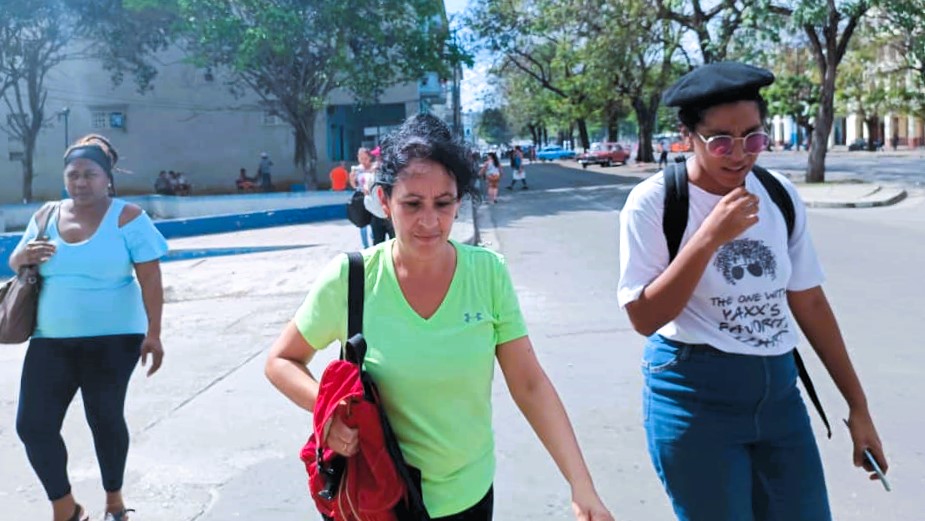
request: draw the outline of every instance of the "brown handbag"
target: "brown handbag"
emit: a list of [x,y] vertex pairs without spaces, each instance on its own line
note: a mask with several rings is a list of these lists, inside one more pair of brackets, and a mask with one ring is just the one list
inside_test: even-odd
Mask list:
[[[21,266],[16,275],[0,286],[0,344],[18,344],[27,341],[32,335],[36,326],[38,300],[41,287],[41,278],[38,265]],[[40,230],[37,237],[42,238],[47,238],[46,233],[50,218],[57,203],[48,203],[36,213],[36,220]]]

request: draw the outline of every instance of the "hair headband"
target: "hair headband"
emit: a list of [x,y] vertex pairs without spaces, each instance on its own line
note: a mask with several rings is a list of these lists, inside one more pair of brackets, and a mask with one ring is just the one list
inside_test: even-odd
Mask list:
[[98,164],[105,172],[108,176],[112,176],[112,161],[99,145],[84,145],[72,149],[65,157],[65,166],[76,160],[81,158],[90,160]]

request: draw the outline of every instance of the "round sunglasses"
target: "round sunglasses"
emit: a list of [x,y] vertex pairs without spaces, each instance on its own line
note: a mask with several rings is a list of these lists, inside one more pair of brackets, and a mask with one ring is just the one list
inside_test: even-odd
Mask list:
[[718,157],[727,156],[732,154],[736,141],[742,141],[744,153],[748,155],[756,155],[765,150],[770,142],[770,137],[765,131],[755,131],[743,137],[735,137],[728,135],[717,135],[707,138],[699,133],[695,133],[704,143],[708,152],[712,155]]

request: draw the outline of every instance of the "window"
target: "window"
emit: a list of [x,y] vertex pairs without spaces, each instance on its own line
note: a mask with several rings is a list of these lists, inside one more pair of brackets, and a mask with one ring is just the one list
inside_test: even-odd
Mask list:
[[91,109],[91,127],[94,129],[114,129],[125,130],[127,123],[127,113],[124,107],[108,107],[104,108],[95,108]]
[[125,116],[123,112],[110,112],[109,117],[109,124],[110,128],[125,129]]
[[91,124],[92,128],[97,129],[103,129],[108,128],[108,120],[107,113],[102,111],[96,111],[92,113],[91,120]]

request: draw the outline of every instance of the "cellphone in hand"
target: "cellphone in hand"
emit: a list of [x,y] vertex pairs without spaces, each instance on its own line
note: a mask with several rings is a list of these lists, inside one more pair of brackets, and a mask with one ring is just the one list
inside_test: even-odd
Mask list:
[[[877,476],[886,491],[890,492],[891,488],[881,468],[872,454],[869,449],[864,449],[863,453],[866,460],[872,470]],[[850,427],[847,421],[843,419],[844,424],[850,429]]]
[[889,492],[891,489],[890,485],[881,469],[876,460],[873,456],[869,449],[865,449],[864,454],[865,458],[873,470],[873,471],[878,477],[885,490]]

